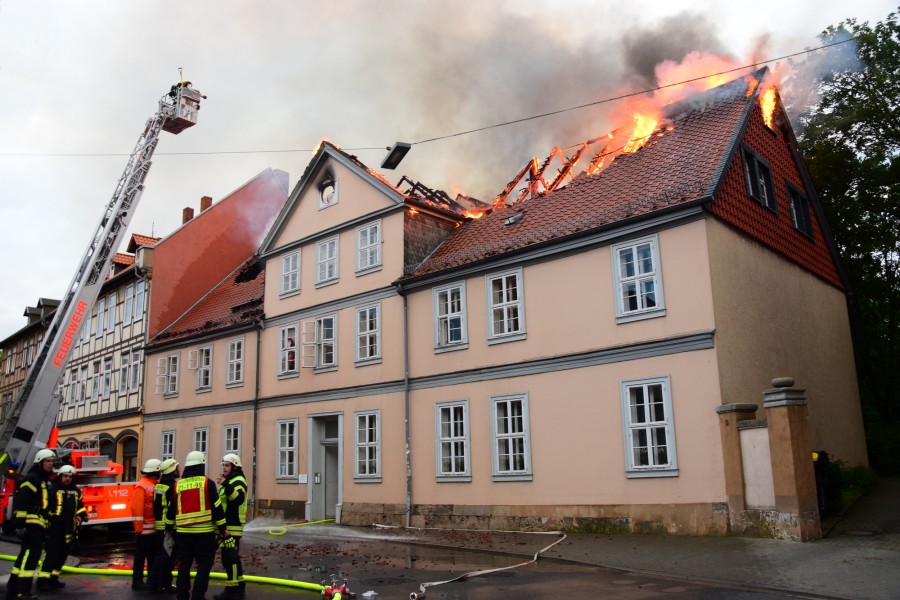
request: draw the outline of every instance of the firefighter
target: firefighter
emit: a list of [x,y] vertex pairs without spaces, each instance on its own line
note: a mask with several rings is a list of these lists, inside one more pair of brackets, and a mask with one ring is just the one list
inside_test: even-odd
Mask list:
[[143,580],[144,565],[146,561],[148,574],[153,571],[153,563],[163,538],[156,532],[153,507],[154,491],[159,475],[161,460],[153,458],[146,461],[142,470],[142,477],[133,489],[131,501],[132,505],[133,526],[136,537],[136,542],[132,570],[132,590],[143,590],[148,589]]
[[50,519],[50,525],[45,557],[38,576],[37,587],[38,591],[51,591],[65,587],[65,583],[59,580],[62,568],[76,537],[76,528],[88,520],[87,511],[82,502],[82,490],[73,482],[77,470],[71,465],[64,465],[59,470],[51,485],[53,512]]
[[154,496],[153,505],[156,531],[164,537],[153,563],[153,571],[148,574],[147,584],[151,591],[158,593],[175,593],[172,572],[174,564],[173,559],[173,545],[172,534],[166,532],[166,525],[167,507],[174,494],[174,485],[179,476],[179,463],[175,460],[171,458],[162,461],[160,467],[160,478],[154,489]]
[[56,454],[51,450],[46,448],[37,452],[33,465],[19,485],[14,500],[16,526],[25,530],[22,540],[20,552],[14,564],[7,585],[7,598],[33,598],[31,591],[35,569],[41,556],[50,515],[53,510],[52,499],[50,492],[50,479]]
[[[212,568],[218,543],[216,532],[218,530],[223,548],[234,548],[235,541],[226,528],[225,517],[217,491],[216,484],[205,476],[206,455],[202,452],[192,451],[187,455],[182,478],[176,482],[174,496],[167,508],[167,532],[173,527],[175,535],[176,558],[179,564],[176,583],[178,600],[203,600],[208,586],[210,572]],[[195,560],[197,564],[196,576],[191,590],[191,567]]]
[[242,470],[242,464],[239,456],[230,452],[222,458],[223,473],[220,479],[219,498],[225,510],[226,525],[235,542],[233,548],[223,548],[221,554],[223,567],[227,577],[224,592],[214,596],[214,600],[225,600],[231,598],[243,598],[245,594],[245,584],[239,552],[241,539],[246,516],[248,496],[247,492],[248,486]]

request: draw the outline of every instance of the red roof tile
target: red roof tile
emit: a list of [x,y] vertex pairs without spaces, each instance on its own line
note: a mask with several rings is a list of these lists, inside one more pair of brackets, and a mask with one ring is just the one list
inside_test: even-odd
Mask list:
[[137,250],[138,247],[145,246],[153,246],[163,238],[150,237],[139,234],[132,234],[131,239],[128,244],[127,251],[133,253]]
[[200,334],[206,335],[214,332],[248,324],[263,316],[263,300],[265,273],[265,263],[253,257],[242,265],[214,288],[169,327],[151,340],[151,345],[185,338]]
[[116,253],[113,258],[112,262],[116,264],[125,265],[129,265],[134,264],[135,258],[133,254]]

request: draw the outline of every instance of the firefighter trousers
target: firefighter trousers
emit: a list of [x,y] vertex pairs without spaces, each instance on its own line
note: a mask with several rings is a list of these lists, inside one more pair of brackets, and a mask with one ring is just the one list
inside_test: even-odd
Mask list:
[[66,524],[62,521],[54,521],[50,523],[49,534],[46,540],[46,555],[40,569],[39,578],[58,577],[64,564],[69,552],[71,534],[67,534],[66,529]]
[[[162,542],[153,561],[152,571],[148,571],[147,586],[152,591],[165,590],[173,586],[173,577],[172,572],[174,568],[174,560],[177,555],[177,549],[173,549],[171,556],[167,550]],[[161,539],[165,540],[165,533],[159,532],[164,537]]]
[[7,598],[14,598],[18,594],[29,595],[31,591],[35,570],[39,562],[44,545],[46,530],[39,525],[27,524],[25,528],[25,534],[22,540],[19,554],[12,569],[10,578],[7,584]]
[[162,532],[154,531],[149,535],[140,534],[137,536],[132,571],[132,584],[143,584],[143,574],[146,561],[146,569],[148,573],[153,572],[153,562],[159,550],[159,547],[162,542]]
[[[215,560],[215,555],[218,544],[217,536],[214,532],[192,533],[182,533],[175,533],[176,557],[179,563],[176,583],[177,591],[177,600],[187,600],[191,598],[198,600],[204,598],[207,590],[211,571]],[[191,588],[191,568],[195,560],[197,566],[193,586]]]
[[236,587],[243,590],[245,586],[241,561],[240,556],[240,546],[241,536],[234,536],[235,547],[230,549],[223,548],[221,552],[222,564],[227,577],[225,584],[226,587]]

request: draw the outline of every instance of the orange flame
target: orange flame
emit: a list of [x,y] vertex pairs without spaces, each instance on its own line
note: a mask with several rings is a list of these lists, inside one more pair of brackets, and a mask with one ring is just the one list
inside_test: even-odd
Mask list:
[[480,219],[485,214],[485,210],[478,211],[472,210],[468,210],[464,212],[464,216],[468,218],[475,219]]
[[661,117],[657,114],[645,113],[635,113],[633,116],[635,125],[631,136],[628,142],[622,150],[623,153],[632,153],[636,151],[645,144],[656,128]]
[[774,129],[774,113],[776,105],[776,96],[774,85],[764,91],[760,96],[760,105],[763,117],[765,123],[770,129]]

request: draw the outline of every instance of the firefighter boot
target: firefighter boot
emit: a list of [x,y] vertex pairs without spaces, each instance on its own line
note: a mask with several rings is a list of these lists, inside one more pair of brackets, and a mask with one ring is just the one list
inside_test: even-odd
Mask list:
[[60,581],[59,576],[55,575],[51,575],[49,582],[51,589],[60,589],[66,586],[65,582]]
[[37,579],[36,588],[37,592],[46,592],[53,591],[54,589],[51,584],[49,578],[45,577],[41,577]]

